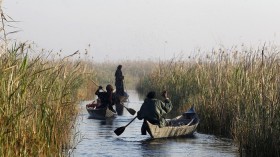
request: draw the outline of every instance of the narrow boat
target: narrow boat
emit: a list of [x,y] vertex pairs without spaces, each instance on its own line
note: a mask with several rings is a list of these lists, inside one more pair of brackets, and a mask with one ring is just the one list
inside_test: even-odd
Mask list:
[[123,115],[123,112],[124,106],[123,106],[125,102],[128,102],[129,95],[125,92],[123,96],[117,95],[119,96],[117,96],[119,100],[120,101],[115,104],[116,110],[118,115]]
[[92,107],[87,105],[86,108],[89,114],[90,114],[90,118],[98,119],[103,120],[108,118],[112,118],[116,117],[117,114],[109,109],[107,108],[98,108]]
[[162,127],[161,128],[157,125],[154,125],[150,123],[147,121],[148,126],[148,130],[147,130],[151,137],[152,138],[166,138],[171,137],[188,136],[193,135],[193,134],[196,130],[197,127],[199,123],[199,119],[198,116],[195,111],[193,105],[188,111],[177,117],[170,120],[167,120],[169,124],[168,126]]
[[117,95],[118,99],[119,97],[120,102],[124,103],[122,102],[128,102],[129,94],[128,96],[127,92],[124,92],[124,95]]
[[[123,103],[128,101],[128,99],[129,95],[125,92],[125,95],[123,96],[117,96],[119,100],[116,104],[116,112],[114,112],[107,108],[96,108],[96,106],[99,106],[101,102],[100,101],[98,98],[97,101],[93,101],[92,103],[86,105],[86,108],[89,114],[90,114],[90,118],[98,119],[102,119],[113,118],[117,116],[117,114],[118,112],[118,115],[122,115],[124,106],[123,107]],[[98,102],[99,104],[99,105],[97,104]]]

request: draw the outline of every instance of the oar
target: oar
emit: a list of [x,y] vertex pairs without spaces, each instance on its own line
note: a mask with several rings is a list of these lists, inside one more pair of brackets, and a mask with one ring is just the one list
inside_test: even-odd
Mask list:
[[136,111],[135,110],[131,108],[127,108],[123,103],[120,104],[124,105],[122,106],[126,108],[128,112],[132,115],[135,115]]
[[[123,105],[121,106],[124,106],[131,115],[133,115],[137,112],[133,109],[131,108],[127,108],[126,105],[125,107],[123,103],[119,103]],[[91,81],[98,87],[100,86],[92,80]],[[104,90],[103,89],[103,91],[104,91]]]
[[91,79],[90,79],[98,88],[99,86],[96,82]]
[[195,118],[191,118],[193,119],[186,125],[188,126],[193,122]]
[[125,128],[137,118],[137,116],[133,118],[127,125],[117,128],[114,132],[117,136],[121,135],[125,130]]

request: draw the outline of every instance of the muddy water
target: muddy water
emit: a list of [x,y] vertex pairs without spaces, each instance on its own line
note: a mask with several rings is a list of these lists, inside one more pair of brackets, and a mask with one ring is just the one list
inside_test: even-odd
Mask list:
[[[139,157],[143,156],[156,157],[162,156],[171,157],[210,157],[225,156],[230,157],[235,156],[239,156],[237,149],[230,140],[217,138],[211,135],[201,134],[196,132],[194,137],[190,138],[182,137],[184,138],[161,139],[152,140],[149,135],[141,135],[140,129],[143,122],[137,119],[128,126],[120,136],[114,135],[114,130],[119,127],[126,125],[134,116],[130,115],[124,108],[123,114],[118,116],[114,119],[104,120],[89,119],[89,116],[84,106],[89,102],[81,102],[81,112],[77,120],[75,149],[69,151],[70,157],[90,157],[94,156],[117,157]],[[143,101],[139,96],[136,91],[128,91],[129,96],[129,102],[125,104],[127,107],[132,108],[138,111]]]

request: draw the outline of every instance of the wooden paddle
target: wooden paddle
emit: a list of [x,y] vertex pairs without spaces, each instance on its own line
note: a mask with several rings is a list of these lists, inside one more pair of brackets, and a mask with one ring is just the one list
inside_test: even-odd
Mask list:
[[90,79],[98,88],[99,86],[96,82],[91,79]]
[[125,130],[125,128],[137,118],[137,116],[133,118],[127,125],[117,128],[114,132],[117,136],[121,135]]
[[123,107],[125,107],[127,110],[131,115],[135,115],[136,111],[135,110],[131,108],[127,108],[123,103],[121,103]]
[[[130,108],[127,108],[126,105],[125,107],[123,103],[119,103],[123,106],[124,106],[131,115],[135,115],[136,111],[134,109]],[[98,87],[100,86],[92,80],[91,81]],[[102,90],[104,91],[103,88]]]
[[189,126],[190,126],[190,125],[194,120],[196,118],[192,118],[192,120],[186,125]]

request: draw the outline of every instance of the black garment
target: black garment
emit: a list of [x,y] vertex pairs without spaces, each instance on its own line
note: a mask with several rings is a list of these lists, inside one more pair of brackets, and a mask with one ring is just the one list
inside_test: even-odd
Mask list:
[[146,135],[147,133],[148,124],[147,124],[146,120],[144,120],[142,125],[141,128],[141,133],[142,135]]
[[115,73],[115,82],[116,90],[116,94],[122,96],[124,95],[124,85],[123,83],[124,77],[122,73],[121,69],[118,68]]
[[114,112],[116,112],[113,108],[112,106],[115,104],[116,100],[116,94],[114,93],[105,92],[105,91],[101,92],[100,93],[99,88],[95,93],[101,101],[101,105],[98,107],[96,108],[103,108],[107,107]]
[[173,106],[172,105],[171,101],[167,99],[163,101],[156,99],[154,99],[146,98],[140,109],[137,113],[137,118],[140,120],[144,119],[149,121],[150,123],[159,125],[161,127],[165,126],[166,122],[165,118],[165,115],[171,111]]
[[165,117],[165,115],[171,111],[173,106],[172,105],[171,101],[167,99],[163,101],[156,99],[154,99],[146,98],[140,109],[137,113],[137,118],[140,120],[144,119],[144,121],[142,125],[141,130],[142,135],[146,135],[146,131],[148,127],[146,121],[148,121],[153,124],[155,125],[159,125],[159,127],[167,126],[166,125],[167,123],[164,117]]

